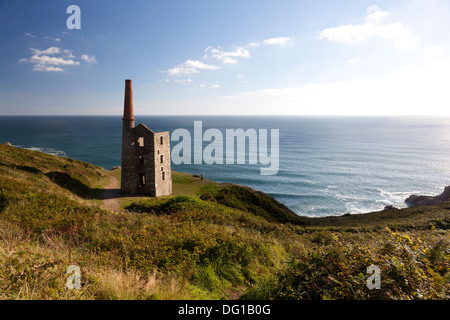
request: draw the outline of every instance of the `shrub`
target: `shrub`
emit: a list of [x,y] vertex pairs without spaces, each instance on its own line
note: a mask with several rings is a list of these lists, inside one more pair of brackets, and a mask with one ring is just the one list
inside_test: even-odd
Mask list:
[[178,195],[180,196],[173,197],[168,200],[165,202],[160,206],[160,210],[166,213],[170,213],[175,212],[192,209],[198,208],[199,205],[201,205],[202,201],[196,197],[184,195]]
[[0,189],[0,211],[1,213],[6,206],[7,206],[8,202],[7,198],[6,197],[5,193],[3,189]]
[[[362,244],[358,238],[352,241],[336,238],[327,246],[322,240],[322,231],[311,239],[318,238],[317,245],[312,247],[305,253],[292,259],[288,264],[286,269],[277,275],[277,280],[273,282],[268,295],[271,299],[390,299],[449,299],[450,285],[448,281],[449,275],[448,268],[450,260],[447,241],[440,239],[434,244],[427,243],[418,237],[414,239],[409,234],[401,234],[390,231],[386,233],[377,233],[366,235]],[[381,275],[381,289],[372,291],[366,287],[367,276],[366,269],[371,264],[377,265],[380,269]],[[262,294],[260,288],[256,288],[254,295],[258,296]]]

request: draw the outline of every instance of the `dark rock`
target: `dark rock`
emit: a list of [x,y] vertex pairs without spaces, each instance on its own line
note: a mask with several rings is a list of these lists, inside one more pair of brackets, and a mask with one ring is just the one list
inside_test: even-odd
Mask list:
[[436,205],[446,201],[450,200],[450,186],[446,186],[448,187],[445,187],[444,192],[439,195],[435,196],[413,195],[404,200],[410,206],[421,206]]
[[384,211],[389,210],[398,210],[398,208],[397,208],[392,205],[386,205],[384,209]]

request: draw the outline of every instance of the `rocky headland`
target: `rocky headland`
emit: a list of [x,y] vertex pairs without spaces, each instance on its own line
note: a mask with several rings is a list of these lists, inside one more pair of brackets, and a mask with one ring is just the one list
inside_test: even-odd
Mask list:
[[412,195],[406,199],[405,198],[405,203],[409,206],[424,206],[437,205],[439,204],[450,200],[450,186],[447,186],[442,193],[436,196],[414,195]]

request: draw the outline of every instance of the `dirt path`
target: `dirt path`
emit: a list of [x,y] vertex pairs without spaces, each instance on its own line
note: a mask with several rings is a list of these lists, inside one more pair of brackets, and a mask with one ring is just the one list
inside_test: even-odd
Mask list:
[[118,180],[114,176],[110,176],[108,185],[104,187],[106,189],[103,193],[103,205],[105,209],[112,211],[117,212],[121,211],[120,206],[119,198],[121,198],[120,190],[118,184]]

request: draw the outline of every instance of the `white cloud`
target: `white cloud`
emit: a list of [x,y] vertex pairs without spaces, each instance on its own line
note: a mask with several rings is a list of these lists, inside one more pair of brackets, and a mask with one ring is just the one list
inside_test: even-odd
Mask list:
[[75,56],[73,55],[71,50],[65,49],[62,51],[67,58],[75,58]]
[[256,42],[251,42],[247,44],[247,47],[253,48],[261,46],[260,45],[260,44]]
[[82,56],[81,54],[81,59],[86,62],[90,64],[96,63],[97,61],[95,57],[96,56],[84,54]]
[[353,25],[352,24],[329,28],[323,30],[318,34],[317,38],[321,40],[325,39],[332,42],[350,43],[351,42],[363,42],[373,38],[380,38],[386,40],[390,39],[395,40],[394,44],[395,48],[404,51],[409,51],[417,46],[421,38],[413,35],[409,32],[401,22],[383,23],[386,18],[390,16],[390,13],[382,11],[376,6],[370,6],[367,10],[368,14],[365,18],[365,23]]
[[329,28],[321,31],[318,37],[321,40],[326,39],[333,42],[362,42],[374,37],[380,37],[383,39],[391,39],[409,35],[401,22],[395,22],[395,23],[383,25],[376,25],[372,23],[368,23],[361,25],[347,25],[339,27]]
[[175,79],[174,81],[177,83],[183,84],[188,83],[193,83],[193,80],[189,78],[187,79]]
[[166,71],[169,75],[173,76],[182,75],[187,75],[197,73],[201,72],[198,70],[216,70],[221,68],[219,66],[209,65],[197,60],[187,60],[187,61],[177,66]]
[[[232,51],[226,51],[216,48],[209,47],[205,49],[205,53],[204,57],[207,58],[211,57],[216,59],[226,64],[233,64],[237,63],[239,58],[250,58],[250,51],[246,48],[258,48],[261,44],[257,42],[250,42],[244,47],[237,47]],[[292,43],[292,39],[289,37],[273,37],[275,38],[264,39],[261,43],[265,45],[276,45],[285,46]]]
[[62,40],[59,38],[55,38],[47,36],[43,37],[47,40],[53,41],[55,42],[59,42]]
[[368,11],[371,11],[369,6],[367,14],[368,12],[368,14],[365,19],[367,22],[368,23],[376,24],[376,25],[380,24],[382,20],[390,15],[390,14],[391,13],[382,11],[378,8],[371,12]]
[[421,37],[417,36],[410,36],[408,37],[404,37],[397,39],[394,43],[395,48],[396,48],[401,51],[408,52],[418,47],[420,40],[421,42]]
[[270,45],[279,45],[284,46],[290,44],[292,41],[290,37],[274,37],[276,38],[272,38],[264,40],[263,39],[263,44]]
[[216,89],[220,88],[220,85],[216,84],[215,84],[211,86],[211,88]]
[[367,13],[370,14],[377,11],[381,11],[382,10],[378,7],[380,6],[374,5],[370,5],[366,10]]
[[339,82],[315,83],[297,87],[277,88],[269,88],[261,90],[240,93],[233,96],[223,97],[217,107],[222,108],[228,108],[230,113],[242,114],[241,108],[235,106],[246,105],[245,114],[287,114],[332,115],[449,115],[450,93],[447,89],[447,85],[450,81],[450,59],[446,58],[438,61],[428,62],[422,65],[400,71],[385,77],[369,78],[362,78]]
[[47,66],[39,64],[37,64],[33,67],[33,71],[43,71],[56,72],[60,72],[64,71],[63,69],[59,67]]
[[250,57],[250,52],[246,49],[242,47],[237,47],[234,51],[230,51],[228,52],[218,49],[210,47],[208,47],[205,51],[205,58],[208,58],[210,54],[210,56],[224,63],[229,64],[234,64],[238,62],[236,58],[246,58]]
[[33,38],[37,38],[36,37],[34,34],[28,32],[24,32],[25,36]]
[[439,59],[445,56],[445,47],[441,45],[430,45],[432,46],[425,47],[422,51],[422,56],[426,59],[430,61]]
[[359,58],[352,58],[348,60],[347,63],[350,64],[357,64],[362,60]]
[[189,68],[202,69],[213,70],[220,69],[220,67],[212,65],[209,65],[202,62],[201,61],[187,60],[184,64],[185,67]]
[[[237,64],[240,58],[250,58],[251,54],[250,53],[249,48],[255,48],[260,46],[260,43],[256,42],[249,42],[247,45],[233,48],[235,50],[226,51],[219,48],[207,47],[204,51],[204,59],[212,58],[224,64]],[[189,75],[198,73],[202,70],[214,70],[221,69],[220,66],[208,64],[197,60],[190,60],[190,59],[185,62],[167,70],[163,71],[164,72],[171,76],[178,76]],[[292,42],[291,37],[277,37],[264,40],[262,43],[269,45],[279,45],[284,46]]]
[[48,65],[54,65],[58,66],[63,65],[78,65],[81,63],[80,62],[72,60],[73,59],[65,59],[61,57],[52,57],[45,55],[34,55],[30,58],[30,62],[35,64]]
[[43,50],[36,49],[34,48],[30,48],[30,49],[34,54],[39,55],[52,55],[61,53],[61,49],[58,47],[54,47],[52,46],[47,49]]
[[80,61],[75,61],[71,50],[61,48],[52,46],[44,50],[39,49],[35,48],[30,48],[30,51],[34,54],[29,58],[21,58],[18,63],[27,62],[33,64],[33,71],[41,71],[60,72],[65,70],[61,67],[70,66],[76,66],[80,65]]

